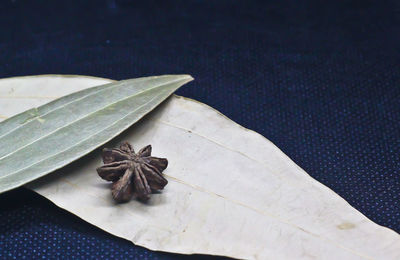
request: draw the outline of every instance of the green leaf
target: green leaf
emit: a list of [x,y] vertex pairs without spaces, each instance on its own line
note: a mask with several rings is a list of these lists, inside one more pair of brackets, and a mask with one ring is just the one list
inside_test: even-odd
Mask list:
[[60,168],[81,157],[110,140],[136,122],[153,109],[182,85],[192,80],[190,75],[167,75],[166,76],[150,77],[126,80],[87,89],[68,95],[37,108],[31,109],[8,119],[0,123],[0,193],[18,187]]

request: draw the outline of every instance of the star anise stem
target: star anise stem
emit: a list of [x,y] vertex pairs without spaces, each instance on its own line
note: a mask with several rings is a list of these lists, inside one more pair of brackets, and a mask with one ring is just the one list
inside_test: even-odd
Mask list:
[[98,168],[97,171],[100,177],[108,181],[114,182],[112,186],[112,195],[115,200],[119,202],[129,201],[133,196],[143,201],[148,200],[152,191],[161,190],[167,185],[168,181],[162,176],[162,172],[168,165],[167,159],[154,157],[151,156],[152,147],[149,145],[143,148],[136,154],[135,153],[132,146],[127,142],[125,142],[120,145],[119,149],[103,149],[103,154],[102,154],[104,165]]

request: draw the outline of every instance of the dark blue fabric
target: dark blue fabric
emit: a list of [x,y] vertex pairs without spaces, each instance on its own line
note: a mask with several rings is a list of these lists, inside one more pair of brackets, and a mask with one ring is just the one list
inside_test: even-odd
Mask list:
[[[215,1],[131,1],[127,0],[91,1],[14,1],[0,1],[0,77],[51,73],[91,75],[116,79],[123,79],[149,75],[187,73],[195,77],[195,81],[179,90],[178,94],[193,98],[210,105],[242,125],[260,133],[272,141],[312,176],[335,191],[353,206],[375,222],[400,232],[400,16],[400,1],[248,1],[219,0]],[[0,195],[0,257],[47,257],[59,255],[80,258],[92,257],[141,258],[173,258],[177,255],[152,252],[107,234],[76,218],[29,191],[19,189]]]

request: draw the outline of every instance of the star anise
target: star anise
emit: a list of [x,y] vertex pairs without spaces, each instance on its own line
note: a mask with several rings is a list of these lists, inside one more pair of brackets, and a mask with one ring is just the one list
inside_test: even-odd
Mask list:
[[125,142],[120,145],[119,149],[112,149],[104,148],[102,155],[104,165],[96,169],[99,175],[99,176],[105,180],[113,182],[112,189],[112,197],[118,202],[129,201],[132,197],[132,196],[144,201],[148,200],[151,192],[163,189],[167,185],[168,181],[162,176],[162,171],[167,167],[168,163],[167,159],[163,158],[152,157],[151,154],[152,147],[149,145],[143,148],[137,153],[135,153],[133,147],[127,142]]

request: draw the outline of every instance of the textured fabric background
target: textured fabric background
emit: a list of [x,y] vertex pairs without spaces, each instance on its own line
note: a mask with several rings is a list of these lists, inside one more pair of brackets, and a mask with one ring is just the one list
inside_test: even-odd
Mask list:
[[[245,127],[255,130],[271,140],[312,176],[335,191],[353,206],[375,222],[400,232],[400,11],[399,1],[261,1],[192,1],[131,1],[127,0],[89,1],[9,1],[0,1],[0,77],[52,73],[90,75],[118,79],[173,73],[187,73],[195,76],[196,81],[179,90],[178,94],[193,98],[212,106]],[[149,251],[112,236],[63,211],[32,192],[22,188],[0,195],[0,258],[42,258],[46,257],[168,259],[182,256]]]

